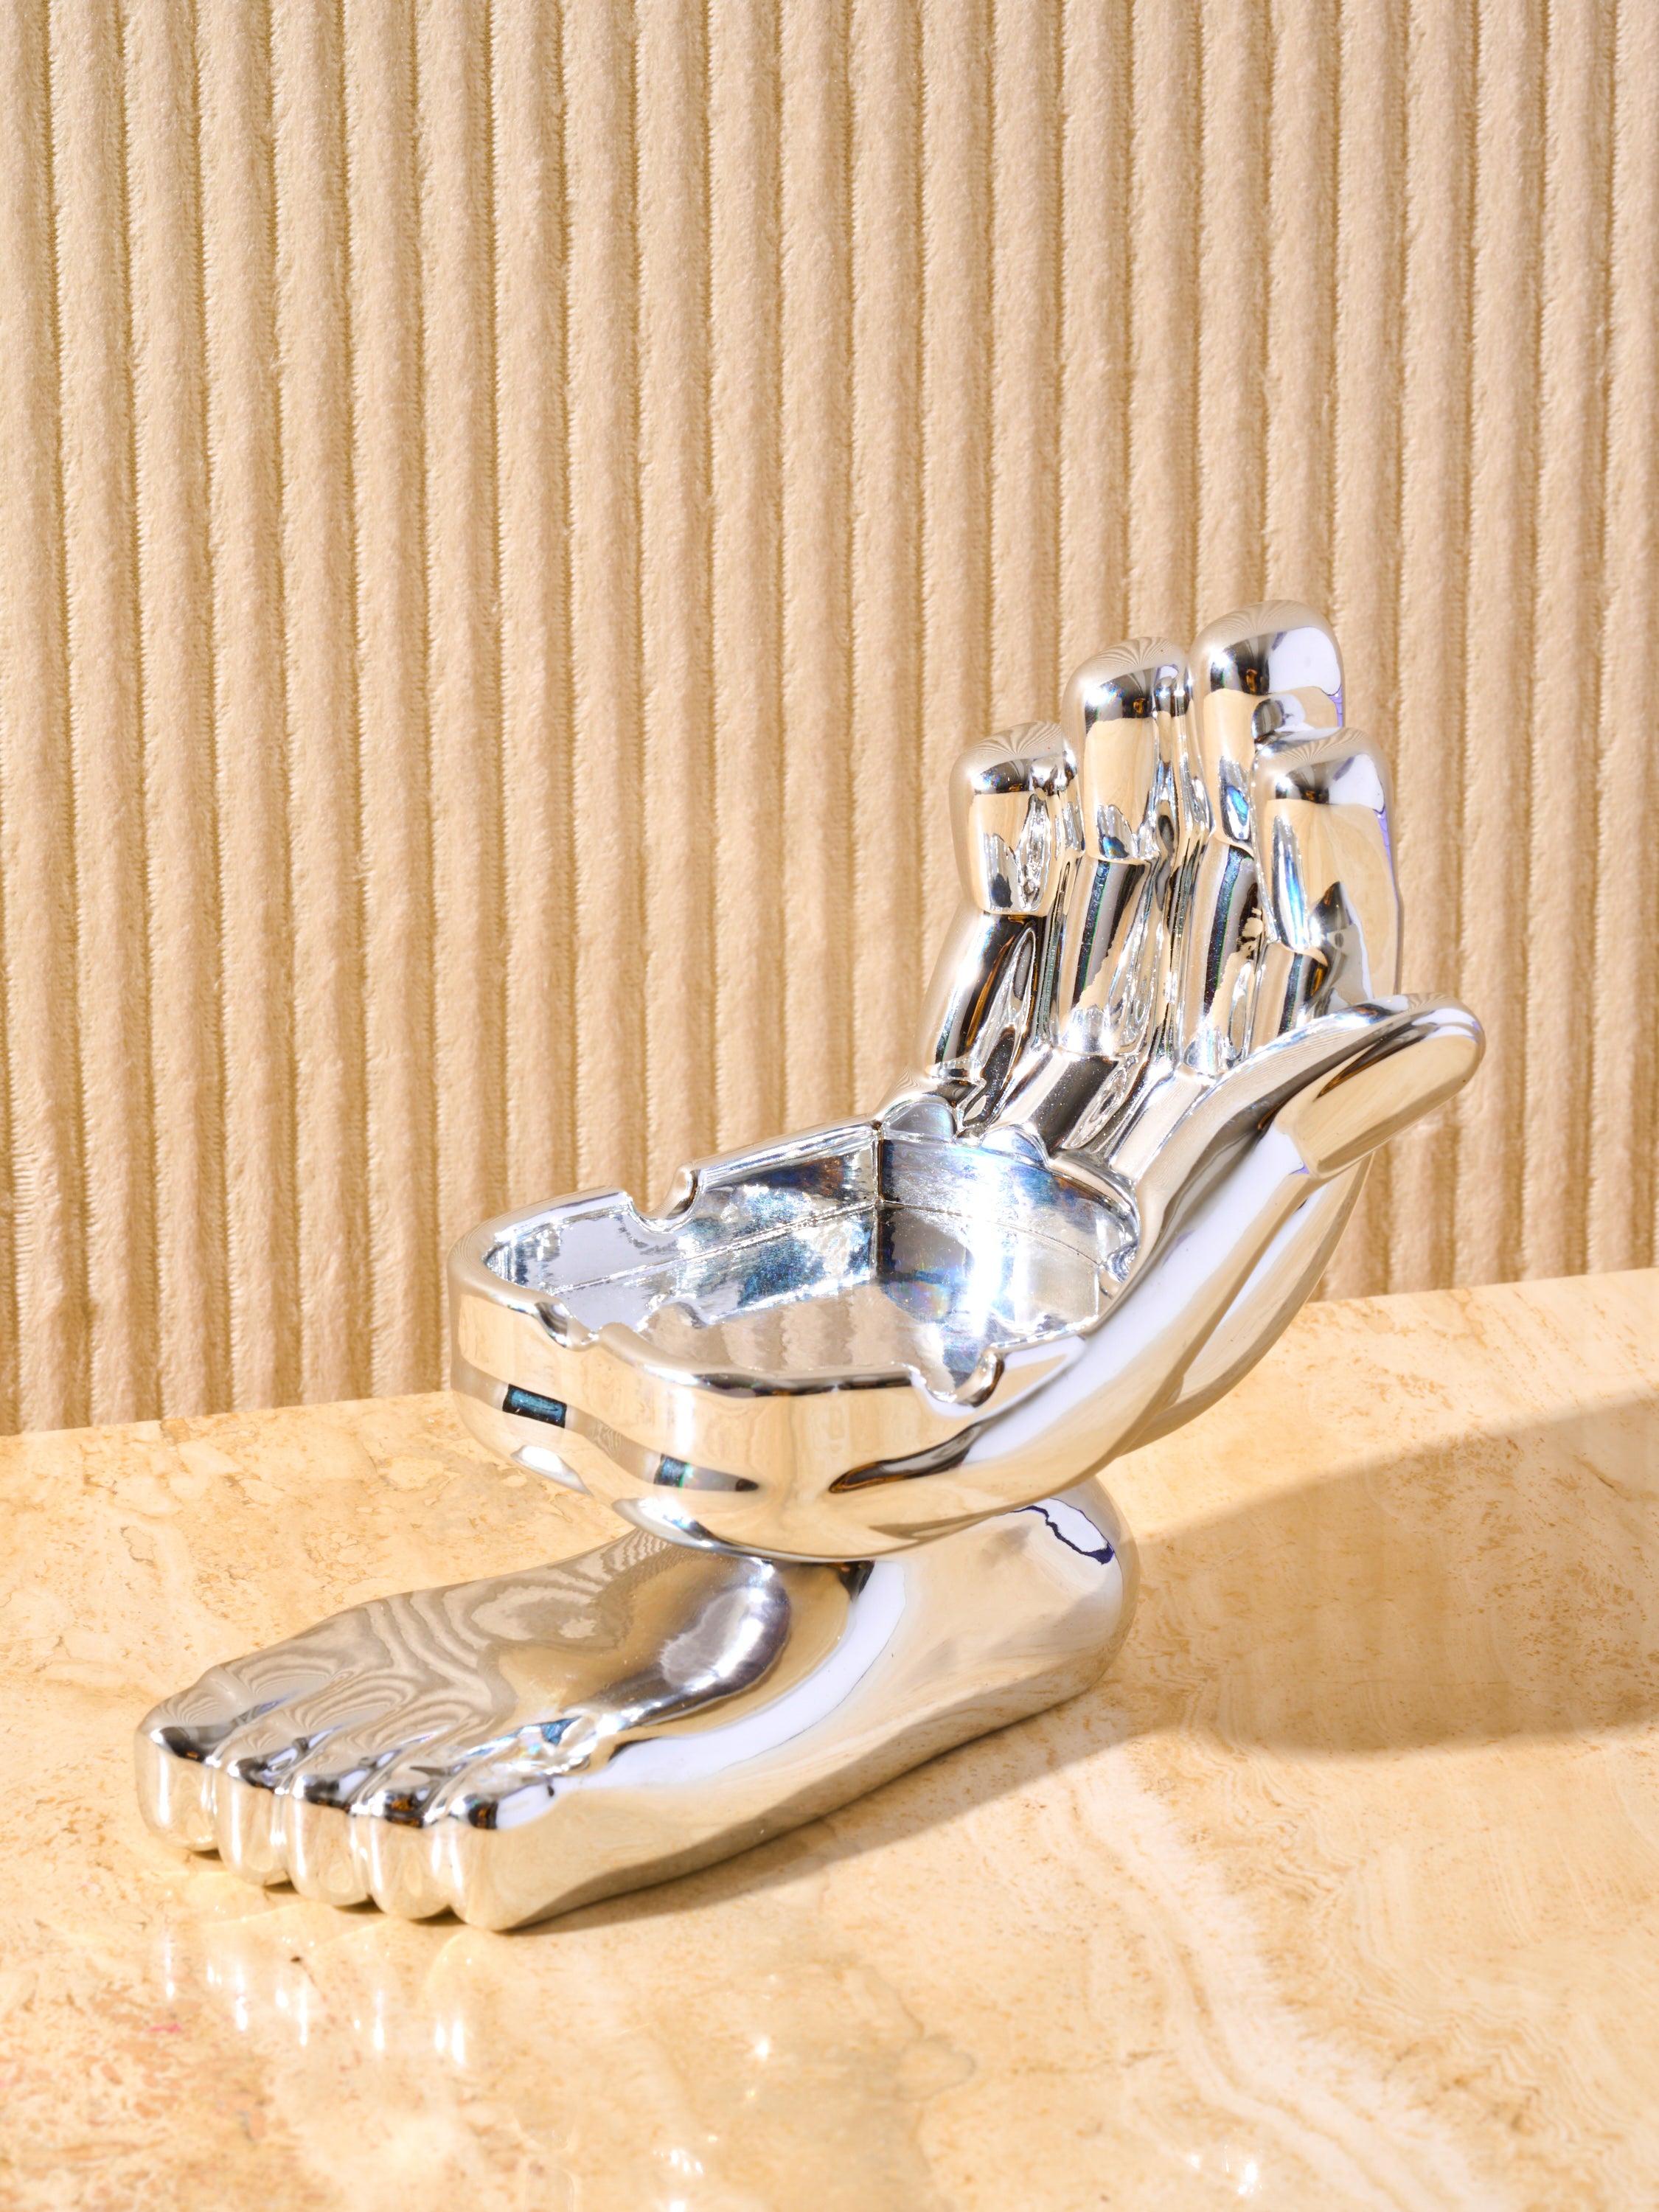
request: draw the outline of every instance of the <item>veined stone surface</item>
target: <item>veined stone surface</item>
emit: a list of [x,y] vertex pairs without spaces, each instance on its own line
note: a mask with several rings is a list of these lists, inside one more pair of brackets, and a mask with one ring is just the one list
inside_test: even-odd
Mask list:
[[0,1442],[0,2204],[9,2207],[470,2207],[836,2212],[1079,2212],[1097,2206],[1626,2207],[1659,2190],[1659,1273],[1306,1308],[1283,1343],[1224,1402],[1107,1475],[1142,1552],[1141,1607],[1123,1652],[1097,1691],[929,1765],[822,1822],[712,1870],[510,1936],[347,1912],[255,1889],[148,1836],[131,1789],[130,1730],[154,1698],[203,1668],[370,1595],[524,1566],[613,1534],[608,1516],[483,1460],[438,1396],[28,1437]]

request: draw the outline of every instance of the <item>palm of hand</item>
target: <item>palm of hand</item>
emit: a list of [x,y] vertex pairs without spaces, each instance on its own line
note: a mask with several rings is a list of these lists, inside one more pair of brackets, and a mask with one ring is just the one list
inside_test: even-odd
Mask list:
[[1341,720],[1341,662],[1328,629],[1302,607],[1249,609],[1206,629],[1188,656],[1155,639],[1103,653],[1071,679],[1061,719],[970,745],[952,770],[951,802],[961,900],[926,1002],[916,1068],[873,1118],[689,1170],[670,1208],[648,1218],[616,1192],[485,1226],[451,1261],[456,1383],[473,1428],[503,1454],[590,1489],[655,1533],[793,1558],[870,1558],[1059,1491],[1209,1403],[1262,1353],[1312,1288],[1351,1208],[1370,1151],[1466,1081],[1481,1050],[1478,1025],[1450,1003],[1395,1000],[1400,938],[1384,759]]
[[[887,1114],[921,1119],[929,1097],[948,1104],[955,1127],[981,1145],[1103,1174],[1123,1196],[1131,1226],[1118,1269],[1127,1282],[1149,1256],[1229,1107],[1284,1090],[1273,1070],[1318,1087],[1350,1034],[1389,1027],[1401,945],[1387,759],[1369,738],[1343,726],[1341,658],[1328,629],[1306,608],[1283,603],[1245,609],[1208,627],[1188,654],[1163,639],[1135,639],[1096,657],[1070,679],[1059,725],[1034,725],[969,748],[954,769],[951,799],[962,898],[921,1020],[919,1079],[902,1086]],[[1318,1279],[1358,1195],[1370,1149],[1466,1080],[1480,1055],[1479,1030],[1462,1010],[1424,1005],[1394,1022],[1389,1095],[1351,1165],[1306,1191],[1275,1243],[1272,1266],[1198,1343],[1171,1408],[1188,1419],[1258,1358]]]

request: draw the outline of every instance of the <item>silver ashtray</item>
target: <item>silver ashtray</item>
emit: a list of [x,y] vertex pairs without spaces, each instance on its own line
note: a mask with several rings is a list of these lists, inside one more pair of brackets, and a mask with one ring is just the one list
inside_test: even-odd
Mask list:
[[1188,655],[1159,640],[1133,641],[1077,672],[1057,725],[1034,724],[969,746],[951,781],[960,901],[925,1005],[912,1065],[878,1113],[690,1168],[656,1214],[618,1190],[578,1194],[483,1224],[451,1255],[452,1381],[464,1419],[500,1456],[611,1504],[631,1528],[574,1560],[367,1603],[210,1674],[149,1715],[138,1733],[140,1796],[151,1826],[261,1881],[289,1881],[309,1896],[506,1927],[707,1863],[834,1808],[935,1753],[1074,1694],[1106,1666],[1133,1604],[1133,1553],[1096,1476],[1113,1459],[1192,1418],[1261,1358],[1319,1280],[1376,1146],[1460,1087],[1480,1059],[1479,1025],[1450,1001],[1398,998],[1399,915],[1383,755],[1343,721],[1341,662],[1329,630],[1304,608],[1250,608],[1205,632]]

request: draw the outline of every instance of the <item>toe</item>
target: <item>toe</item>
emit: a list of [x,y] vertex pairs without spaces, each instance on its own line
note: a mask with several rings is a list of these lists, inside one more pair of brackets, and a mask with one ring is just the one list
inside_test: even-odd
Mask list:
[[208,1755],[204,1770],[204,1792],[213,1826],[213,1840],[228,1865],[248,1880],[267,1885],[290,1878],[286,1841],[295,1784],[303,1782],[320,1808],[349,1805],[351,1796],[392,1749],[379,1739],[396,1706],[392,1692],[363,1691],[349,1680],[252,1717],[228,1733]]
[[215,1849],[213,1757],[258,1709],[258,1692],[236,1670],[221,1666],[209,1669],[193,1686],[158,1704],[140,1723],[135,1735],[135,1760],[140,1809],[149,1826],[167,1839],[192,1850]]
[[454,1906],[458,1898],[447,1875],[437,1812],[449,1790],[477,1757],[477,1734],[453,1731],[429,1738],[385,1765],[355,1796],[350,1814],[356,1861],[370,1894],[383,1910],[418,1919]]
[[215,1844],[227,1866],[246,1880],[267,1886],[287,1880],[287,1869],[283,1850],[281,1802],[268,1782],[259,1778],[257,1765],[246,1773],[223,1765],[211,1770]]
[[366,1884],[368,1893],[382,1911],[407,1919],[424,1919],[454,1906],[457,1898],[444,1875],[441,1836],[427,1825],[386,1820],[361,1808],[351,1816],[352,1839],[356,1864]]
[[288,1876],[296,1892],[307,1898],[341,1907],[364,1902],[370,1894],[367,1875],[356,1856],[348,1808],[325,1798],[308,1797],[294,1790],[282,1792],[283,1845]]
[[140,1808],[149,1826],[170,1840],[195,1850],[214,1850],[221,1838],[216,1805],[222,1761],[239,1736],[265,1722],[263,1741],[268,1756],[276,1757],[297,1735],[293,1714],[335,1680],[362,1636],[354,1614],[337,1616],[299,1637],[208,1671],[191,1687],[161,1702],[140,1723],[134,1745]]
[[139,1807],[147,1826],[167,1840],[190,1850],[210,1850],[215,1846],[210,1771],[203,1765],[199,1754],[174,1746],[161,1707],[145,1718],[134,1735],[134,1756]]
[[[428,1808],[428,1826],[434,1840],[434,1857],[454,1911],[471,1925],[498,1929],[517,1926],[556,1909],[589,1869],[596,1832],[603,1836],[606,1823],[568,1820],[581,1794],[581,1777],[555,1770],[550,1762],[510,1751],[489,1751],[458,1771]],[[624,1809],[618,1796],[610,1809]]]
[[360,1903],[369,1895],[367,1879],[356,1853],[349,1815],[354,1799],[372,1783],[380,1766],[397,1754],[397,1747],[380,1740],[373,1723],[333,1730],[307,1747],[276,1783],[283,1804],[283,1840],[289,1881],[301,1894],[337,1905]]
[[288,1879],[289,1869],[284,1844],[288,1784],[302,1768],[356,1766],[361,1779],[362,1758],[342,1741],[350,1734],[343,1722],[307,1709],[324,1700],[303,1699],[254,1717],[228,1734],[209,1755],[203,1771],[215,1843],[226,1863],[245,1878],[265,1885]]

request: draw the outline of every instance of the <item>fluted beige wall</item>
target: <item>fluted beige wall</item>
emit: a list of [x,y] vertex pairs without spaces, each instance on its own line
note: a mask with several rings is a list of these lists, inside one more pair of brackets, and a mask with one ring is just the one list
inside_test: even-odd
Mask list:
[[0,32],[0,1428],[409,1388],[440,1377],[441,1252],[477,1217],[584,1182],[658,1191],[681,1158],[871,1101],[899,1056],[950,894],[939,781],[964,737],[1053,710],[1064,667],[1111,637],[1280,592],[1331,608],[1346,647],[1352,713],[1395,757],[1409,984],[1461,990],[1488,1023],[1492,1055],[1457,1115],[1394,1147],[1346,1243],[1335,1288],[1399,1287],[1648,1262],[1654,1250],[1655,733],[1640,684],[1659,644],[1659,11],[1651,0],[7,0]]

